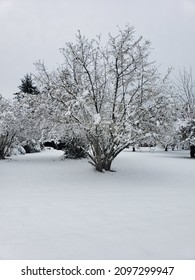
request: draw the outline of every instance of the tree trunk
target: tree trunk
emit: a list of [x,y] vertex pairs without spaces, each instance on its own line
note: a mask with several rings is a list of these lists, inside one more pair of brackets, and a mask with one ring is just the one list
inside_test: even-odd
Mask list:
[[96,163],[95,166],[96,170],[100,172],[104,171],[103,170],[103,165],[101,161],[100,161]]
[[135,152],[135,147],[133,145],[132,152]]
[[191,158],[194,158],[195,156],[195,146],[193,145],[191,145],[190,148],[190,154]]
[[0,159],[3,159],[10,154],[9,153],[15,134],[11,134],[8,132],[7,131],[5,135],[0,135]]
[[103,163],[103,169],[106,171],[111,171],[111,167],[112,161],[110,160]]
[[3,159],[4,159],[4,154],[1,150],[0,152],[0,160]]

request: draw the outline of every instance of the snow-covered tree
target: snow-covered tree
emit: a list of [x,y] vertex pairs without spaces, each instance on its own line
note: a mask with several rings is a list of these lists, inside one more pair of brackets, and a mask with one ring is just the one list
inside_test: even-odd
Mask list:
[[180,72],[179,76],[177,79],[175,86],[175,90],[177,98],[177,112],[178,116],[177,129],[177,134],[181,144],[186,145],[191,148],[191,156],[194,157],[195,155],[195,120],[195,82],[193,79],[192,70],[186,71],[184,68],[183,72]]
[[[43,94],[38,93],[36,94],[31,94],[27,92],[20,91],[17,95],[14,100],[14,114],[19,124],[19,128],[17,132],[17,136],[18,144],[25,146],[26,151],[31,152],[40,150],[40,144],[47,141],[59,141],[64,135],[64,124],[58,122],[57,109],[54,104],[52,100]],[[33,85],[36,83],[33,79]]]
[[[137,141],[137,137],[140,123],[144,129],[144,133],[149,130],[150,125],[146,129],[146,124],[151,124],[150,113],[155,107],[155,112],[152,113],[152,118],[160,105],[162,92],[160,86],[162,81],[154,63],[149,61],[150,47],[150,41],[144,41],[142,37],[135,39],[134,28],[127,26],[124,30],[120,30],[116,36],[109,35],[106,45],[103,45],[100,36],[93,40],[89,40],[79,32],[74,43],[67,43],[65,48],[60,50],[64,58],[64,63],[55,71],[49,73],[44,64],[40,62],[36,65],[38,72],[36,77],[39,91],[46,97],[53,101],[53,108],[56,107],[56,117],[59,122],[71,124],[73,128],[79,130],[81,134],[85,135],[88,143],[88,148],[86,151],[90,159],[90,163],[93,164],[98,171],[107,170],[111,170],[111,164],[118,154],[133,142]],[[154,126],[158,122],[154,120]]]
[[13,145],[15,138],[16,130],[15,119],[13,113],[13,109],[10,103],[0,95],[0,159],[3,159],[10,154],[12,145]]
[[132,141],[131,145],[144,146],[154,146],[159,145],[166,150],[168,146],[174,146],[175,144],[174,127],[174,123],[176,119],[176,116],[174,112],[175,106],[174,100],[172,96],[172,89],[171,82],[169,76],[171,68],[163,79],[158,79],[158,81],[155,85],[155,93],[149,101],[149,103],[146,102],[140,109],[142,109],[141,118],[138,114],[138,118],[134,125],[132,130],[133,132]]

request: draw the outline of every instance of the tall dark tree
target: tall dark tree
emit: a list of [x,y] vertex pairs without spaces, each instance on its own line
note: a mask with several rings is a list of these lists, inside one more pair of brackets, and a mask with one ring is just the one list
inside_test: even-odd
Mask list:
[[22,79],[21,80],[21,85],[17,87],[20,89],[20,92],[33,95],[37,95],[39,92],[37,88],[34,84],[32,77],[32,75],[30,74],[26,74],[24,78]]

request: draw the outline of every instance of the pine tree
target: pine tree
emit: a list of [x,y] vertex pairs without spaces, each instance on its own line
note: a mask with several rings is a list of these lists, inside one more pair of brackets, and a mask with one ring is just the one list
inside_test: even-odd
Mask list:
[[36,85],[35,87],[32,79],[32,75],[28,74],[27,73],[23,79],[21,79],[21,85],[17,87],[21,90],[19,91],[26,94],[36,95],[39,94],[39,90],[38,92]]

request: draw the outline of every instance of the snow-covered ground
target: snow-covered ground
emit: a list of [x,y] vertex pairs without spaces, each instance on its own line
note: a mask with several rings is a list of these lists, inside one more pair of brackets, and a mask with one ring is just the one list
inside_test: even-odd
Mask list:
[[94,171],[86,160],[59,160],[63,152],[52,150],[48,150],[41,153],[15,156],[10,159],[0,161],[0,259],[195,259],[195,160],[191,159],[188,151],[160,152],[139,152],[133,153],[126,149],[114,162],[113,167],[117,172],[102,174]]

